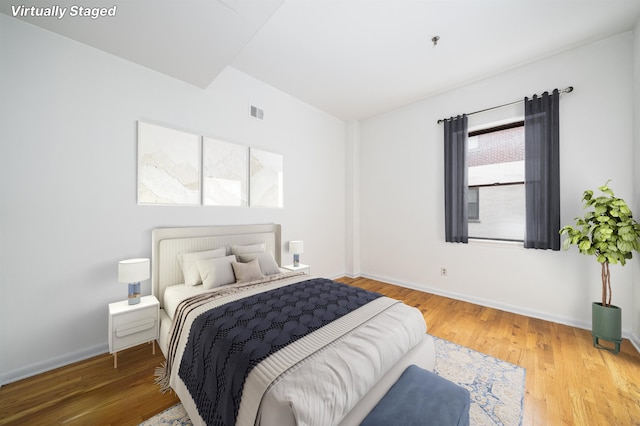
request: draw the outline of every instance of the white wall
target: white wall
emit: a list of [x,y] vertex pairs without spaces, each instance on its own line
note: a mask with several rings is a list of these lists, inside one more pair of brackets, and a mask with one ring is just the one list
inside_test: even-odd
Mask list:
[[[17,20],[0,13],[0,109],[0,319],[0,384],[107,350],[107,304],[126,298],[126,285],[117,283],[117,261],[133,257],[151,257],[150,231],[155,227],[276,222],[283,224],[283,263],[292,260],[285,243],[293,238],[306,241],[302,261],[311,265],[314,274],[339,277],[345,272],[345,176],[332,170],[345,170],[345,123],[232,69],[225,70],[205,91]],[[137,206],[136,201],[136,120],[143,120],[284,154],[284,209],[246,208]],[[248,118],[248,106],[250,102],[265,110],[264,122]],[[142,294],[150,294],[150,281],[143,282]]]
[[[634,106],[634,165],[634,193],[635,197],[632,211],[636,212],[636,219],[640,221],[640,18],[635,26],[634,33],[633,58],[634,56],[634,97],[635,101]],[[633,260],[633,296],[634,304],[632,318],[632,339],[637,349],[640,351],[640,254],[637,254]]]
[[[633,34],[629,32],[554,56],[367,120],[361,124],[360,162],[362,189],[361,194],[361,262],[364,275],[466,300],[590,329],[591,302],[600,299],[600,265],[592,258],[581,255],[575,250],[556,252],[523,249],[520,245],[482,243],[448,244],[444,242],[443,142],[442,125],[435,123],[438,119],[506,103],[547,90],[575,86],[575,92],[561,96],[561,222],[567,224],[583,213],[580,200],[583,190],[600,186],[609,179],[618,196],[629,199],[634,195],[633,174]],[[613,302],[623,308],[623,331],[629,336],[635,311],[632,299],[632,267],[612,266]],[[523,114],[521,105],[470,116],[470,126]],[[440,267],[447,267],[448,277],[440,277]]]
[[[123,299],[127,285],[116,283],[117,260],[150,255],[150,232],[153,227],[277,222],[283,224],[283,244],[292,239],[306,240],[302,262],[311,264],[313,273],[326,276],[361,275],[588,328],[590,324],[590,302],[599,298],[599,264],[573,250],[569,252],[532,251],[506,244],[444,244],[442,128],[437,119],[513,101],[519,97],[558,87],[575,86],[576,91],[561,98],[562,223],[568,223],[581,212],[580,193],[611,178],[616,194],[632,200],[636,211],[640,210],[640,169],[632,165],[640,163],[640,107],[640,84],[632,92],[635,56],[635,82],[640,81],[640,22],[635,37],[628,33],[555,56],[364,121],[346,124],[233,69],[226,69],[206,91],[0,14],[0,280],[0,384],[107,350],[107,303]],[[285,209],[136,206],[136,120],[144,120],[285,154]],[[614,302],[623,308],[623,332],[640,336],[640,259],[637,255],[631,268],[613,267]],[[471,125],[523,114],[516,106],[472,117]],[[249,102],[265,109],[265,120],[261,122],[247,117]],[[619,154],[614,161],[593,148],[598,143]],[[449,270],[446,279],[439,275],[441,265]],[[143,283],[143,294],[150,294],[149,281]],[[291,257],[283,248],[284,263]]]
[[360,275],[360,218],[361,214],[359,197],[360,193],[359,147],[360,143],[360,121],[350,121],[347,123],[346,142],[347,148],[345,174],[347,191],[346,208],[346,234],[345,239],[346,261],[345,276],[356,277]]

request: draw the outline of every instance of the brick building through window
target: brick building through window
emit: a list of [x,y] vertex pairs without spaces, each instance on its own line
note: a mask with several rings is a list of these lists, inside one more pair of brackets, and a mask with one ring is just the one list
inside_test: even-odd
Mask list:
[[524,126],[521,121],[510,125],[488,129],[477,132],[470,132],[468,143],[468,189],[469,233],[470,238],[523,241],[525,226],[524,160]]

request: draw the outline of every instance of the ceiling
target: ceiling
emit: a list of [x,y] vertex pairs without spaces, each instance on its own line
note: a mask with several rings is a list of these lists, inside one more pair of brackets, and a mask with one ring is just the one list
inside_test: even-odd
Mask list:
[[[75,4],[91,7],[117,5],[116,16],[94,19],[66,16],[61,19],[25,16],[20,19],[205,89],[227,65],[342,119],[361,119],[396,108],[553,54],[633,29],[640,16],[640,0],[216,0],[95,0],[46,2],[35,0],[27,5],[70,7]],[[15,3],[2,2],[0,12],[13,16]],[[430,39],[436,35],[441,37],[435,47]]]

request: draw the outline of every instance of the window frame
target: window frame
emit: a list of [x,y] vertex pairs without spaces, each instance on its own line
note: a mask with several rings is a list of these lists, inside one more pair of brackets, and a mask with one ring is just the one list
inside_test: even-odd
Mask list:
[[[480,207],[479,190],[480,186],[476,185],[468,186],[468,194],[471,192],[476,192],[476,197],[475,195],[476,201],[471,203],[469,195],[467,198],[467,221],[476,223],[480,222]],[[476,210],[477,214],[471,217],[471,206],[475,204],[477,206]]]
[[[467,137],[470,138],[476,136],[522,127],[524,132],[525,122],[523,118],[518,118],[513,121],[495,125],[490,124],[486,127],[479,128],[468,132]],[[470,185],[466,186],[468,191],[474,189],[477,193],[477,200],[476,204],[478,205],[478,217],[470,217],[467,214],[467,223],[480,223],[480,193],[479,189],[483,187],[511,186],[516,185],[524,185],[526,181],[522,180],[523,181],[518,181],[501,183],[497,182],[493,183]],[[524,233],[521,239],[498,238],[482,237],[476,237],[469,235],[469,240],[487,241],[524,243]],[[469,211],[470,202],[467,197],[467,206]],[[523,136],[523,145],[524,143],[524,134]]]

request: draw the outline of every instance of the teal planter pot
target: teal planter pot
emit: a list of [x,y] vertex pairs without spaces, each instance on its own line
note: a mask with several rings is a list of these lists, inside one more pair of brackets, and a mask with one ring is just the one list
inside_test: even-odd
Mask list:
[[[621,308],[613,305],[606,307],[595,301],[592,305],[592,334],[594,347],[608,350],[616,354],[619,352],[620,346],[622,340],[621,333]],[[615,347],[611,348],[601,345],[600,339],[613,343]]]

